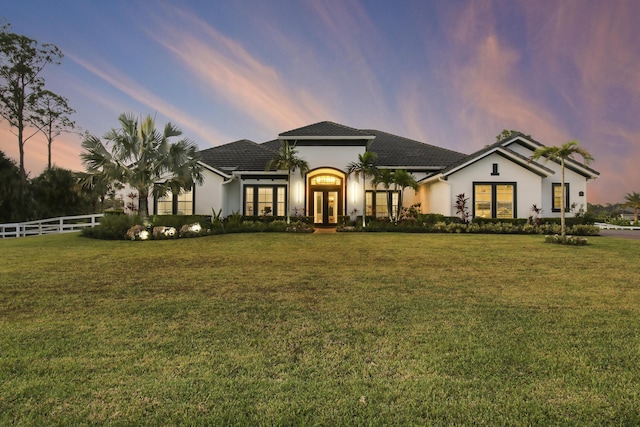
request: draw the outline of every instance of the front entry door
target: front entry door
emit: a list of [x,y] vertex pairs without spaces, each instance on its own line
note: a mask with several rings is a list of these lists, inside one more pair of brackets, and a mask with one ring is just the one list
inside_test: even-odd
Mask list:
[[338,223],[339,202],[338,191],[331,191],[326,190],[322,191],[314,191],[313,199],[314,203],[314,224],[330,225],[334,225]]

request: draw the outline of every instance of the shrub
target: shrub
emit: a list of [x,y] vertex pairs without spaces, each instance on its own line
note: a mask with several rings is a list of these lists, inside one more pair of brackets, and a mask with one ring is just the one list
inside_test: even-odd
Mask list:
[[430,213],[428,214],[419,214],[417,220],[420,222],[426,225],[433,225],[439,222],[445,222],[446,217],[444,215],[438,214]]
[[141,218],[136,215],[110,214],[102,217],[98,226],[91,228],[83,228],[81,234],[86,237],[107,240],[125,240],[127,232],[132,226],[142,224]]
[[151,235],[145,225],[137,224],[128,229],[126,235],[128,239],[133,240],[138,240],[143,241],[151,239]]
[[556,234],[557,235],[545,235],[545,243],[551,243],[567,245],[579,246],[583,246],[589,244],[586,238],[581,237],[567,236],[563,239],[561,236]]
[[313,226],[303,221],[292,221],[287,227],[285,231],[289,232],[304,233],[312,233],[314,230]]
[[184,225],[198,223],[203,224],[207,224],[211,222],[211,217],[203,215],[154,215],[150,218],[150,222],[152,226],[159,226],[172,227],[176,229],[176,230],[180,230]]
[[589,236],[594,236],[600,234],[600,228],[594,225],[578,224],[568,228],[567,232],[574,235]]
[[173,239],[178,238],[178,234],[176,229],[173,227],[157,226],[152,228],[152,236],[154,240]]

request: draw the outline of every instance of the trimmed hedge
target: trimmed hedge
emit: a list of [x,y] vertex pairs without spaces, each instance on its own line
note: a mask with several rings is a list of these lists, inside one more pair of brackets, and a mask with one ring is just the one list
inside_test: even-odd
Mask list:
[[[444,221],[433,223],[420,222],[416,220],[407,220],[396,224],[389,221],[370,221],[365,229],[360,226],[352,227],[338,227],[338,231],[392,232],[421,233],[473,233],[496,234],[537,234],[544,235],[561,233],[561,225],[556,223],[529,224],[527,220],[493,221],[472,222],[471,224],[462,224],[459,220],[450,222]],[[596,226],[584,224],[576,224],[567,228],[567,234],[586,236],[599,235],[600,229]]]

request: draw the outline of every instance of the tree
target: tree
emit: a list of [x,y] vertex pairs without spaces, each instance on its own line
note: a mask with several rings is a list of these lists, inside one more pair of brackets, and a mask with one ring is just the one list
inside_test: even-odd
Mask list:
[[[377,192],[378,185],[382,184],[384,189],[388,191],[390,187],[394,181],[394,173],[391,169],[385,168],[380,169],[376,169],[372,181],[372,185]],[[393,212],[392,200],[389,194],[387,194],[387,211],[389,215],[390,219],[392,219],[392,210]],[[376,204],[376,200],[371,201],[375,207]]]
[[377,169],[376,165],[378,156],[375,152],[370,151],[366,151],[362,154],[358,154],[358,162],[352,162],[347,165],[347,176],[354,175],[358,181],[361,175],[363,180],[362,184],[363,194],[362,200],[363,202],[363,209],[362,213],[363,223],[363,227],[366,227],[366,185],[367,178],[372,178],[376,176]]
[[634,222],[638,223],[638,209],[640,209],[640,193],[636,192],[632,192],[634,193],[627,193],[625,196],[625,201],[624,206],[627,207],[632,207],[634,210]]
[[298,169],[302,178],[309,171],[309,166],[307,161],[299,157],[295,148],[295,143],[291,144],[286,139],[280,148],[277,155],[266,164],[265,170],[288,170],[288,181],[289,187],[287,191],[287,223],[290,223],[290,210],[291,174]]
[[43,90],[34,102],[34,110],[32,114],[29,118],[29,122],[36,126],[40,132],[44,134],[47,139],[48,147],[48,164],[47,168],[51,170],[52,162],[51,147],[54,139],[63,132],[70,131],[75,128],[75,122],[68,117],[75,112],[68,104],[68,100],[65,98],[47,90]]
[[[511,130],[503,129],[496,137],[496,141],[498,142],[516,135],[523,135],[525,134],[517,130]],[[528,135],[524,135],[530,138],[532,136]]]
[[89,174],[102,174],[107,181],[127,184],[138,191],[138,213],[144,218],[148,217],[148,195],[153,194],[156,199],[165,196],[169,190],[176,194],[183,190],[190,190],[196,183],[201,184],[203,180],[201,166],[198,162],[199,158],[195,144],[185,137],[176,142],[169,142],[170,138],[181,136],[182,132],[171,123],[166,124],[162,133],[155,130],[155,120],[148,115],[144,120],[139,120],[128,114],[121,114],[118,119],[121,125],[121,129],[113,129],[104,135],[105,143],[93,135],[88,135],[81,144],[85,151],[80,155]]
[[562,146],[543,146],[536,149],[531,158],[537,160],[544,156],[546,160],[558,161],[561,166],[561,236],[563,240],[566,238],[566,232],[565,213],[566,209],[565,180],[565,162],[569,159],[574,160],[573,157],[579,154],[583,159],[584,163],[588,164],[592,162],[593,158],[590,153],[579,145],[578,141],[574,140],[562,144]]
[[396,211],[394,215],[394,220],[397,224],[399,217],[399,215],[403,205],[403,192],[405,188],[410,187],[416,192],[418,188],[418,184],[413,175],[404,169],[396,169],[393,174],[393,182],[395,191],[400,190],[398,197],[398,205]]
[[0,114],[16,132],[19,148],[19,165],[22,182],[19,192],[22,192],[26,178],[24,163],[24,144],[32,135],[25,137],[25,129],[29,122],[28,117],[34,111],[37,99],[41,96],[44,85],[44,80],[40,75],[43,69],[49,64],[59,64],[63,53],[53,44],[41,44],[30,38],[10,32],[8,23],[0,28]]
[[76,175],[70,170],[62,168],[54,167],[45,170],[37,177],[31,181],[31,187],[36,206],[37,218],[48,218],[71,215],[80,215],[88,212],[91,206],[91,202],[82,192]]
[[18,222],[25,219],[23,215],[21,201],[18,192],[19,184],[21,180],[19,168],[13,160],[7,157],[0,150],[0,223]]
[[82,194],[89,198],[91,201],[93,213],[98,211],[97,203],[100,203],[100,207],[99,211],[103,211],[105,208],[105,200],[109,197],[112,202],[110,207],[115,209],[115,198],[117,191],[124,188],[123,184],[113,181],[104,174],[92,174],[84,172],[76,173]]

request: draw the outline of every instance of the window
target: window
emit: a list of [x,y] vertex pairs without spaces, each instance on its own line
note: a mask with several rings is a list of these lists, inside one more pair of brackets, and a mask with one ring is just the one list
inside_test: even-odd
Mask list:
[[473,204],[474,210],[473,217],[494,218],[502,218],[504,219],[516,217],[516,183],[474,183],[474,200]]
[[183,191],[176,195],[170,191],[163,197],[156,200],[156,215],[170,215],[174,214],[181,215],[193,215],[193,190]]
[[497,176],[500,175],[498,171],[498,163],[493,163],[492,166],[492,171],[491,175],[493,176]]
[[[366,204],[367,210],[366,215],[372,216],[374,215],[378,218],[388,218],[392,217],[389,213],[389,203],[391,206],[393,217],[397,214],[397,208],[400,191],[366,191]],[[375,199],[375,205],[373,202]]]
[[[560,212],[562,208],[562,187],[561,183],[552,183],[552,212]],[[570,183],[565,183],[565,212],[568,212],[570,209],[569,184]]]
[[193,194],[192,190],[187,192],[181,192],[179,195],[178,193],[176,203],[177,207],[176,214],[181,215],[193,215]]
[[170,192],[164,197],[157,199],[156,214],[159,215],[169,215],[173,214],[173,196],[171,192]]
[[244,214],[249,216],[254,215],[263,215],[286,216],[286,187],[282,186],[264,186],[257,185],[253,186],[244,186]]
[[480,185],[475,185],[474,210],[474,216],[486,218],[492,217],[492,185]]

